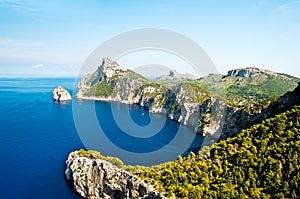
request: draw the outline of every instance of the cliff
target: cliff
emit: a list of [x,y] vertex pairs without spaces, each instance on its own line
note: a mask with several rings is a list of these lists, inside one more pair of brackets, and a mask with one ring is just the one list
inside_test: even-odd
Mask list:
[[53,99],[59,101],[68,101],[72,99],[70,93],[65,89],[61,86],[59,86],[53,90]]
[[104,58],[101,65],[97,69],[95,72],[87,76],[79,82],[78,87],[79,90],[77,94],[77,98],[83,99],[87,99],[109,101],[115,101],[132,104],[132,98],[136,89],[149,82],[146,78],[130,70],[122,68],[118,63],[108,58]]
[[66,165],[65,176],[68,182],[77,193],[84,198],[93,199],[114,199],[133,198],[156,199],[162,199],[163,197],[159,195],[155,189],[151,185],[147,184],[142,180],[136,176],[129,173],[120,169],[108,162],[99,158],[96,153],[92,153],[76,151],[70,153],[66,161]]

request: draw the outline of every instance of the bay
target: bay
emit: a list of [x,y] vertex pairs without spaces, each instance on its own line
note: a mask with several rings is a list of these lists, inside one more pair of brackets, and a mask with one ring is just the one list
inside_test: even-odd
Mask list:
[[[0,197],[8,199],[13,198],[29,198],[33,199],[38,198],[81,198],[67,186],[64,178],[65,160],[70,152],[81,148],[85,148],[74,122],[72,104],[79,104],[86,106],[92,103],[96,110],[97,118],[104,128],[111,133],[108,137],[117,145],[121,147],[135,146],[132,152],[145,152],[159,149],[162,145],[167,145],[172,138],[176,134],[175,130],[179,128],[179,124],[169,120],[165,122],[163,133],[149,141],[147,146],[147,142],[138,144],[136,139],[124,134],[121,136],[122,131],[114,121],[111,110],[112,105],[116,106],[119,114],[123,115],[127,114],[128,110],[133,121],[139,126],[146,126],[151,122],[160,120],[165,116],[150,113],[141,107],[123,104],[102,102],[81,101],[73,98],[73,102],[67,103],[57,103],[52,100],[52,90],[59,85],[64,86],[74,96],[73,89],[76,82],[74,78],[51,78],[29,77],[0,77],[0,142]],[[111,148],[106,148],[104,143],[101,153],[105,155],[114,155],[118,156],[118,153]],[[201,138],[197,135],[190,149],[196,151],[201,143]],[[127,164],[141,164],[138,160],[134,162],[129,157],[120,157]],[[185,129],[188,133],[193,134],[185,127],[180,127]],[[136,129],[128,129],[134,132]],[[176,150],[169,152],[176,153]]]

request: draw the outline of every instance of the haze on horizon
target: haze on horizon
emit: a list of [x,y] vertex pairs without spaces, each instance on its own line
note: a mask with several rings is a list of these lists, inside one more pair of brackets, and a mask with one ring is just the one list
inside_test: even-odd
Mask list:
[[[1,76],[8,74],[23,74],[57,76],[76,75],[84,61],[93,50],[103,42],[118,34],[135,29],[153,27],[172,30],[185,35],[196,42],[204,49],[214,62],[219,72],[224,74],[231,69],[252,66],[284,73],[300,77],[300,58],[299,54],[300,50],[300,1],[287,0],[269,1],[265,0],[245,1],[177,1],[170,0],[164,1],[132,1],[128,2],[120,1],[85,1],[81,0],[73,1],[0,0],[0,22],[1,26],[0,39],[0,58]],[[139,53],[135,56],[131,56],[118,60],[122,66],[133,68],[143,65],[164,65],[175,69],[180,72],[191,72],[189,68],[172,56],[157,54]]]

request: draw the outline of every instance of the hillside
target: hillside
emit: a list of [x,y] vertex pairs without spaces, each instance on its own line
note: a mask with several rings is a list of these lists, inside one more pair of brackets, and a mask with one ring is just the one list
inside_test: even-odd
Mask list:
[[245,105],[259,100],[264,99],[269,97],[280,96],[286,93],[287,91],[292,90],[296,87],[300,79],[289,75],[278,73],[272,71],[249,67],[250,68],[245,68],[230,70],[226,75],[216,74],[210,74],[209,76],[203,77],[196,81],[199,85],[209,90],[214,93],[222,94],[226,94],[228,100],[237,105]]
[[300,106],[296,106],[285,112],[242,131],[238,136],[220,142],[215,144],[210,147],[205,147],[196,155],[192,153],[187,158],[180,158],[176,161],[163,165],[154,171],[140,173],[140,175],[149,181],[156,182],[160,190],[167,193],[167,196],[175,196],[179,198],[266,198],[293,198],[300,197],[300,157]]

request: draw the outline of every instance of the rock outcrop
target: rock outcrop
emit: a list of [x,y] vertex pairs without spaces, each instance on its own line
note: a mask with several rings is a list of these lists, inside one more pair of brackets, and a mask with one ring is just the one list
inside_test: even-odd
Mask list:
[[156,199],[161,199],[165,197],[160,196],[156,190],[151,185],[147,184],[142,180],[136,176],[129,173],[120,169],[108,162],[104,160],[99,159],[97,155],[92,153],[88,155],[83,155],[76,151],[70,153],[66,162],[66,166],[65,175],[66,179],[76,192],[84,198],[91,199],[120,199],[133,198]]
[[269,75],[279,79],[291,81],[294,81],[295,79],[294,77],[290,77],[284,74],[274,72],[269,70],[261,69],[254,67],[248,67],[246,68],[245,68],[229,70],[226,77],[234,76],[237,77],[245,77],[254,76],[265,75]]
[[59,86],[53,90],[53,99],[59,101],[68,101],[72,99],[71,95],[70,94],[66,89],[61,86]]

